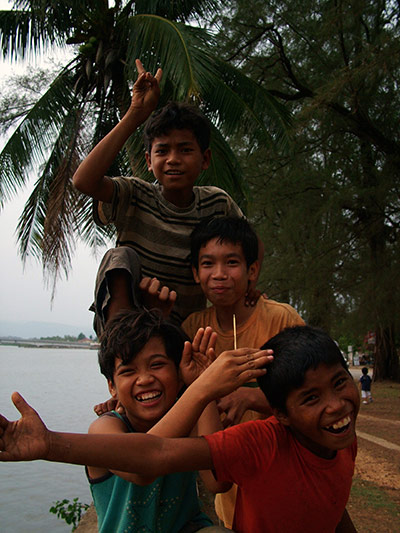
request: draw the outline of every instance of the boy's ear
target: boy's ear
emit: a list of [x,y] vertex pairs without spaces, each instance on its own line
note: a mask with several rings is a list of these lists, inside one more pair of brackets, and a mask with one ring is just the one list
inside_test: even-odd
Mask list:
[[197,269],[192,264],[192,269],[193,277],[196,283],[200,283],[200,279],[199,278]]
[[117,391],[116,390],[115,385],[110,381],[112,380],[107,380],[108,386],[109,391],[113,399],[118,399]]
[[148,171],[152,171],[151,158],[149,152],[146,151],[145,153],[145,157],[147,165]]
[[258,278],[259,270],[260,266],[258,258],[256,261],[255,261],[249,266],[248,271],[248,275],[249,281],[257,280]]
[[287,414],[281,410],[276,408],[272,408],[272,410],[273,414],[278,421],[284,425],[289,426],[290,424],[289,418]]
[[203,153],[203,159],[202,170],[206,170],[209,167],[211,159],[211,152],[210,148],[207,148]]

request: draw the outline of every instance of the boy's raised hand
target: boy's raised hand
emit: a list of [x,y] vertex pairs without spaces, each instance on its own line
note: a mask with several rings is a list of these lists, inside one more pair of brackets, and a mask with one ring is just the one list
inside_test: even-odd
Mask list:
[[0,414],[0,461],[24,461],[40,459],[44,459],[48,454],[50,445],[49,440],[49,432],[37,413],[33,408],[28,405],[19,393],[14,392],[11,397],[15,406],[22,415],[19,420],[11,422]]
[[166,286],[162,286],[160,281],[156,278],[145,277],[140,281],[139,287],[142,293],[143,304],[149,309],[156,308],[160,310],[165,318],[168,317],[173,307],[177,297],[176,291],[170,289]]
[[192,342],[185,342],[180,367],[181,376],[184,382],[187,386],[197,379],[201,374],[215,359],[215,348],[217,337],[217,335],[209,325],[207,328],[199,328]]
[[138,114],[142,115],[142,121],[146,120],[151,113],[156,107],[158,103],[160,94],[160,89],[159,84],[162,77],[162,70],[158,69],[154,77],[150,72],[146,72],[140,60],[136,59],[136,65],[138,72],[138,77],[132,89],[132,97],[129,111],[134,111],[137,117]]
[[268,371],[264,367],[273,361],[273,351],[247,348],[242,348],[223,352],[219,356],[203,373],[196,382],[196,386],[200,386],[205,390],[210,390],[212,395],[212,399],[217,399],[229,394],[245,383],[263,375]]

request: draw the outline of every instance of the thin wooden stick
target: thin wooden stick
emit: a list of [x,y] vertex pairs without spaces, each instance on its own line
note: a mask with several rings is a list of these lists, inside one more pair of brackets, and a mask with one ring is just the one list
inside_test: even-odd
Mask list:
[[237,343],[236,328],[236,317],[234,313],[233,315],[233,328],[234,344],[234,348],[236,351],[237,347]]

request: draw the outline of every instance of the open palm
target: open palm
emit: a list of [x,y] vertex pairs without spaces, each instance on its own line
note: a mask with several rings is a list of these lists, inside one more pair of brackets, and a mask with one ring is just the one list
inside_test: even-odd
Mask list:
[[180,365],[181,376],[184,382],[187,386],[197,379],[201,374],[215,359],[215,346],[217,338],[217,334],[213,331],[211,327],[204,328],[200,328],[197,332],[192,342],[186,342],[184,348]]
[[13,393],[12,398],[14,404],[20,412],[22,416],[19,420],[11,422],[0,414],[0,461],[25,461],[39,459],[43,459],[47,456],[49,448],[48,431],[40,418],[34,409],[32,409],[18,393]]

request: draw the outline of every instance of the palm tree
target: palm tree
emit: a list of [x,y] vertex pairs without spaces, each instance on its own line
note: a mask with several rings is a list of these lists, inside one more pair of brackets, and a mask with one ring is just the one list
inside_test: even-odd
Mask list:
[[[214,127],[212,147],[214,163],[199,182],[222,186],[243,206],[247,197],[247,189],[237,160],[228,143],[229,136],[243,134],[244,146],[264,142],[276,143],[285,139],[288,118],[284,108],[280,107],[268,91],[257,85],[232,66],[219,59],[214,39],[210,32],[188,22],[197,20],[218,7],[218,0],[136,0],[118,0],[111,6],[107,0],[66,0],[59,2],[52,0],[16,0],[11,10],[0,12],[0,34],[3,57],[13,60],[57,46],[73,46],[74,54],[35,104],[27,111],[0,154],[0,206],[12,198],[27,181],[33,168],[39,175],[19,221],[17,230],[20,253],[23,261],[30,255],[42,260],[45,272],[54,276],[54,281],[61,272],[68,273],[76,240],[80,239],[94,247],[103,241],[107,231],[94,226],[91,215],[91,202],[72,187],[71,178],[81,160],[100,139],[113,127],[125,112],[130,102],[130,85],[136,77],[135,58],[140,57],[148,70],[153,72],[162,65],[164,72],[160,105],[171,99],[197,102],[211,119]],[[140,134],[133,136],[110,170],[108,175],[144,175],[145,168]]]

